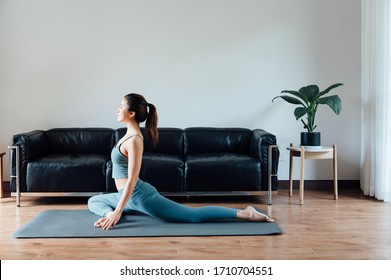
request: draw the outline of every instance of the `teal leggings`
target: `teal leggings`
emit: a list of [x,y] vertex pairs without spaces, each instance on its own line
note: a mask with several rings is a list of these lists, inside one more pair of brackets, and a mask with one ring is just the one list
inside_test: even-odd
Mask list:
[[[124,210],[124,214],[130,214],[135,211],[141,212],[151,216],[172,222],[201,222],[216,219],[236,219],[236,215],[237,209],[218,206],[191,207],[180,204],[166,198],[158,193],[157,189],[145,182],[144,182],[139,179],[133,193]],[[91,197],[88,201],[88,207],[90,211],[100,216],[105,217],[107,213],[115,209],[122,195],[122,190],[116,193],[111,193],[98,195]]]

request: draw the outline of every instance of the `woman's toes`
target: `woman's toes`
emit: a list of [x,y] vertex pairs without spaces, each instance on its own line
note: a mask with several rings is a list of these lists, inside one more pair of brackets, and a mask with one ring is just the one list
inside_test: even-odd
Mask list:
[[107,218],[100,218],[99,220],[94,223],[94,227],[99,228],[103,225],[101,225],[105,220]]

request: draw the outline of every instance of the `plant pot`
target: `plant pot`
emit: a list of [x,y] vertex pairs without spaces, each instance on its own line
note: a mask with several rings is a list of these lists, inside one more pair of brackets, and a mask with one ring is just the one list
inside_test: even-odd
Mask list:
[[321,144],[321,133],[319,132],[301,132],[301,146],[320,146]]

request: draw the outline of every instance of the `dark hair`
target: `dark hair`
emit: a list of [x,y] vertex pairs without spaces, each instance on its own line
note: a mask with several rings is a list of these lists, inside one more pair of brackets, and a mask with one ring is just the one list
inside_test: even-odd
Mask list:
[[153,104],[147,102],[143,96],[139,94],[135,93],[131,93],[123,97],[127,100],[129,111],[135,112],[136,116],[136,121],[139,123],[146,121],[145,127],[147,135],[151,139],[154,146],[156,146],[158,139],[158,131],[157,126],[158,118],[156,108]]

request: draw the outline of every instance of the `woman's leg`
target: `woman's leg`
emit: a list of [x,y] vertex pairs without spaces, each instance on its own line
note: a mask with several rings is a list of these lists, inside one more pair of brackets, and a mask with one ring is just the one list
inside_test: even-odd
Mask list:
[[[117,206],[122,194],[122,192],[115,192],[117,193],[112,193],[96,195],[89,198],[88,203],[88,207],[90,211],[102,217],[106,217],[108,213],[114,211],[114,210]],[[124,210],[125,213],[132,210],[127,206]]]
[[88,203],[88,207],[90,211],[102,217],[106,217],[107,213],[113,211],[115,208],[118,202],[118,193],[110,193],[106,194],[102,194],[93,196],[89,198]]
[[265,214],[259,212],[251,206],[249,206],[242,210],[240,209],[230,208],[219,206],[189,207],[175,202],[164,197],[157,193],[154,195],[138,201],[136,206],[138,211],[143,212],[154,217],[173,222],[190,222],[194,223],[198,222],[202,222],[210,220],[233,219],[238,219],[256,222],[274,222],[274,220]]
[[136,210],[167,221],[176,222],[200,222],[217,219],[235,219],[236,217],[237,209],[218,206],[192,207],[186,206],[175,202],[164,197],[157,193],[145,197],[133,202]]
[[[174,222],[201,222],[209,220],[222,219],[241,219],[251,221],[264,221],[273,222],[273,219],[264,214],[257,211],[252,207],[250,206],[243,210],[218,206],[192,207],[187,206],[177,203],[162,196],[153,187],[146,183],[140,181],[138,184],[143,184],[144,188],[138,187],[141,189],[146,189],[147,193],[136,194],[134,198],[132,197],[124,209],[124,213],[131,212],[136,210],[161,219]],[[107,214],[115,209],[121,197],[122,192],[114,193],[92,196],[88,202],[88,207],[90,211],[102,217],[106,217]]]

